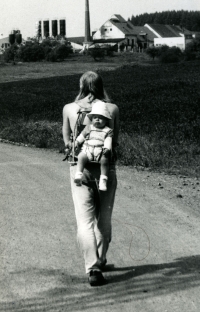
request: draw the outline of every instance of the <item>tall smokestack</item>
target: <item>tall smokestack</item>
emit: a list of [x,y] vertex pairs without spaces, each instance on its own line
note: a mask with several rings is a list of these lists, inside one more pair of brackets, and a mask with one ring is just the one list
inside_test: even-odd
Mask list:
[[87,49],[89,45],[88,46],[89,42],[91,44],[90,26],[90,19],[89,4],[89,0],[85,0],[85,37],[84,44]]

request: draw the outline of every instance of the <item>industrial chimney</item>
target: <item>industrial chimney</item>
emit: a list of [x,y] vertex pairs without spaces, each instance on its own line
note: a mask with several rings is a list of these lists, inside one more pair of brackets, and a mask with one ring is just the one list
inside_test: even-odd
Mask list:
[[92,44],[91,40],[90,29],[90,19],[89,4],[89,0],[85,0],[85,39],[83,44],[84,48],[84,49],[88,49],[91,44]]

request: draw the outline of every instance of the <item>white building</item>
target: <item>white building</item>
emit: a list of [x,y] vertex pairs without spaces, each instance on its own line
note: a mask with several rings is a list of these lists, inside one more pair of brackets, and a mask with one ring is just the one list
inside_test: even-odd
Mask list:
[[156,36],[149,28],[142,26],[134,26],[130,21],[126,21],[122,16],[118,14],[114,14],[111,18],[104,23],[93,35],[93,42],[100,44],[112,44],[110,45],[117,44],[120,48],[120,45],[124,44],[126,48],[130,48],[131,49],[140,47],[145,48],[151,44],[153,44],[153,41]]
[[178,47],[183,50],[185,49],[187,43],[191,42],[193,39],[192,32],[175,25],[171,25],[153,24],[145,24],[145,27],[149,28],[156,36],[154,40],[154,45],[157,46],[166,45],[170,47],[174,46]]
[[10,37],[6,37],[1,39],[0,40],[0,53],[2,53],[6,50],[5,49],[10,47],[9,38]]
[[174,46],[178,47],[184,51],[186,44],[190,42],[193,39],[192,32],[175,25],[150,24],[146,24],[143,26],[134,26],[131,22],[127,21],[120,15],[115,14],[108,20],[97,30],[93,36],[93,42],[100,44],[118,44],[119,47],[122,44],[124,44],[126,48],[146,48],[153,44],[156,46],[167,45],[170,47]]

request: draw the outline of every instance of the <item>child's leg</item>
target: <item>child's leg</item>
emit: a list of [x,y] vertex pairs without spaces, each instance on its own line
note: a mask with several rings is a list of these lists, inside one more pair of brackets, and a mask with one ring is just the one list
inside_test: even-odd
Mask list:
[[100,162],[101,168],[101,172],[99,184],[99,190],[104,191],[108,190],[107,189],[107,184],[109,169],[109,158],[103,155],[102,156]]
[[88,158],[86,154],[82,152],[80,152],[78,156],[77,171],[78,172],[83,172],[84,169],[87,162],[88,162]]
[[100,160],[101,170],[101,175],[103,175],[108,176],[109,170],[109,158],[103,155],[102,156]]
[[74,182],[75,182],[77,186],[81,186],[82,185],[82,181],[83,171],[87,162],[88,162],[88,158],[86,154],[81,152],[78,156],[78,160],[76,172]]

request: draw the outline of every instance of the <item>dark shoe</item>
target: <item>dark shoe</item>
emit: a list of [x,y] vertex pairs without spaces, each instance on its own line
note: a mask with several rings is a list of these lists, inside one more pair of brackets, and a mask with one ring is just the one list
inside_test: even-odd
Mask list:
[[106,279],[105,279],[100,271],[97,271],[93,270],[95,271],[90,271],[88,280],[91,286],[99,286],[103,285],[107,283]]

